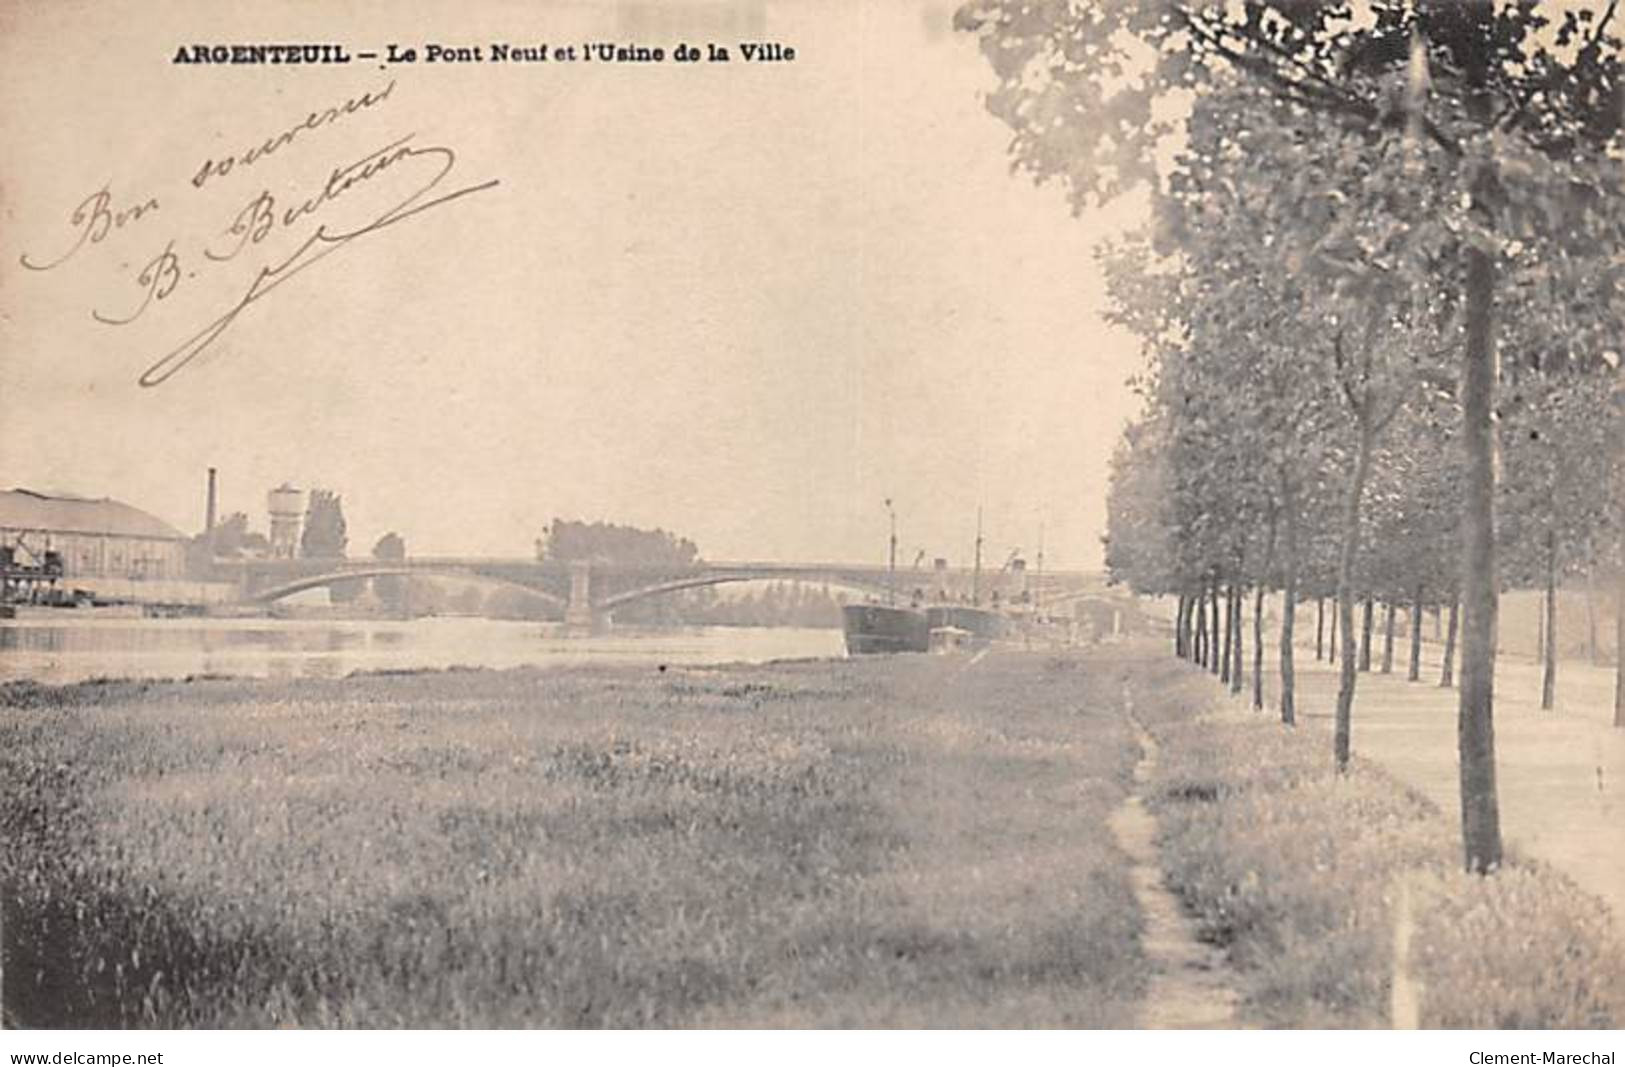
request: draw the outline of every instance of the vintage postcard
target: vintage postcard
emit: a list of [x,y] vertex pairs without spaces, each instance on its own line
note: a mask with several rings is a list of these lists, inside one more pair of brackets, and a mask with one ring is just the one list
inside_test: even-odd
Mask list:
[[[650,0],[170,3],[0,2],[0,975],[8,1053],[33,1029],[1013,1028],[1618,1028],[1625,1019],[1619,674],[1619,262],[1619,51],[1613,5],[1261,4]],[[1565,1062],[1612,1062],[1614,1043],[1550,1044]]]

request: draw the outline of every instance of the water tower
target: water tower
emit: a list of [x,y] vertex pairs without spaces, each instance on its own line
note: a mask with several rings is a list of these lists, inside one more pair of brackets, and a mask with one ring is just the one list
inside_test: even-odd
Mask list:
[[304,507],[304,493],[285,482],[268,493],[268,508],[270,516],[270,541],[272,558],[289,559],[297,557]]

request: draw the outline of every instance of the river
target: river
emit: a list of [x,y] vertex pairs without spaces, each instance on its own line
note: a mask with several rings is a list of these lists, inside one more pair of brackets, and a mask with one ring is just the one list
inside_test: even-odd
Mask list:
[[698,664],[844,655],[841,632],[832,629],[698,627],[664,630],[618,630],[591,636],[565,636],[556,624],[452,616],[407,620],[55,618],[0,619],[0,682],[19,680],[66,683],[101,677],[178,678],[205,674],[277,678],[342,676],[354,671],[462,666],[496,668],[614,663]]

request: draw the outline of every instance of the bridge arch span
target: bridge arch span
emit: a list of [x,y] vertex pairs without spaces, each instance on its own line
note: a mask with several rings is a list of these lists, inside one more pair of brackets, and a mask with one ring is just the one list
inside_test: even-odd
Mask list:
[[545,602],[563,612],[567,604],[563,598],[522,583],[469,571],[433,568],[393,566],[379,566],[354,569],[304,577],[253,594],[249,599],[251,603],[268,604],[303,591],[325,586],[330,587],[345,581],[382,577],[433,577],[515,589]]
[[882,582],[868,582],[848,576],[816,573],[803,574],[757,573],[746,572],[730,573],[725,572],[701,575],[671,580],[616,594],[593,604],[594,611],[609,612],[629,604],[692,589],[743,582],[795,582],[805,584],[825,584],[865,593],[887,593],[891,588]]

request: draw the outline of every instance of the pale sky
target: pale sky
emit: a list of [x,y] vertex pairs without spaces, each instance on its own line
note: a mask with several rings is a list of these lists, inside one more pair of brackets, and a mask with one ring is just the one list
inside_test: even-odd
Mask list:
[[[895,499],[904,564],[919,550],[968,563],[979,504],[994,565],[1018,545],[1031,556],[1042,523],[1049,566],[1098,567],[1108,457],[1124,420],[1138,408],[1124,381],[1139,363],[1135,341],[1098,321],[1104,291],[1090,249],[1124,218],[1072,217],[1058,190],[1009,173],[1006,130],[979,101],[994,79],[970,38],[949,31],[950,3],[462,3],[352,5],[341,23],[310,4],[204,5],[91,5],[10,5],[0,17],[0,361],[0,484],[120,498],[193,533],[202,526],[205,467],[220,468],[222,514],[241,509],[263,530],[266,490],[284,481],[341,492],[355,555],[393,528],[416,554],[525,555],[552,516],[666,527],[693,539],[710,559],[885,560],[886,497]],[[500,184],[356,239],[247,307],[204,355],[157,389],[136,387],[142,370],[241,299],[258,269],[286,260],[319,222],[356,229],[417,185],[440,157],[410,160],[220,264],[200,251],[229,249],[231,220],[263,190],[283,208],[320,192],[332,171],[410,134],[412,146],[453,148],[457,163],[434,193],[497,179]],[[663,65],[511,64],[186,67],[170,63],[178,44],[332,40],[348,47],[568,43],[592,39],[665,46]],[[154,197],[160,205],[47,271],[23,270],[18,256],[46,263],[73,245],[72,210],[106,183],[115,209]],[[188,181],[205,160],[230,156],[393,79],[383,102],[301,133],[276,153],[194,188]],[[125,327],[99,324],[141,305],[137,273],[168,246],[179,259],[174,290]],[[756,36],[795,47],[793,63],[745,63],[732,45]],[[680,41],[730,44],[732,63],[675,64],[669,50]]]

